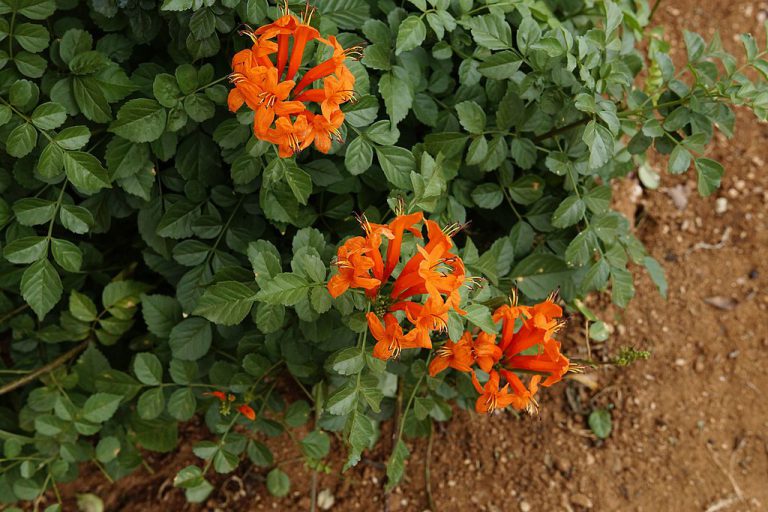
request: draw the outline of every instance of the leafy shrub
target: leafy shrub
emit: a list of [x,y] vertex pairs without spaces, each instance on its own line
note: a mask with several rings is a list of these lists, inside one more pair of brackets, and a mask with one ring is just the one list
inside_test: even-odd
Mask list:
[[[763,120],[768,114],[768,87],[750,77],[768,75],[766,53],[751,36],[742,36],[747,58],[742,66],[719,45],[686,31],[687,63],[676,69],[660,31],[647,28],[652,12],[647,2],[576,0],[413,0],[400,6],[390,0],[322,0],[311,22],[321,35],[335,34],[342,47],[365,46],[361,60],[345,60],[354,80],[354,100],[344,104],[340,141],[281,159],[275,146],[253,135],[253,111],[228,112],[230,57],[252,43],[237,30],[261,26],[281,14],[264,0],[92,0],[0,0],[0,194],[0,349],[2,469],[0,495],[6,501],[34,499],[51,486],[77,478],[79,464],[91,460],[116,479],[141,465],[142,450],[168,452],[178,446],[178,424],[200,414],[216,439],[193,446],[202,463],[182,469],[175,481],[191,501],[203,501],[213,489],[205,476],[233,471],[244,457],[268,469],[267,486],[274,495],[286,495],[291,484],[260,439],[311,423],[298,443],[308,465],[322,471],[334,431],[349,445],[349,468],[377,441],[379,422],[395,416],[400,435],[388,467],[389,486],[399,481],[408,452],[402,436],[426,435],[433,421],[449,420],[453,404],[470,408],[485,385],[461,372],[428,373],[429,350],[406,350],[386,363],[373,357],[366,343],[368,301],[363,293],[330,294],[326,289],[340,241],[360,234],[355,212],[378,224],[390,220],[389,209],[423,213],[441,226],[469,224],[454,240],[467,274],[484,280],[486,285],[459,292],[464,316],[451,312],[446,333],[433,332],[432,342],[496,335],[501,327],[490,314],[518,289],[524,303],[542,302],[557,288],[566,306],[596,320],[579,299],[591,292],[609,290],[614,303],[624,308],[634,294],[629,262],[644,266],[665,295],[663,270],[629,231],[629,221],[611,209],[611,181],[637,170],[644,186],[656,187],[659,177],[645,161],[650,148],[667,157],[669,173],[696,172],[700,194],[709,195],[718,187],[724,168],[703,155],[715,128],[731,137],[735,105],[745,105]],[[323,62],[329,49],[311,40],[305,61]],[[416,252],[413,239],[403,244],[408,255]],[[605,337],[601,323],[592,335]]]

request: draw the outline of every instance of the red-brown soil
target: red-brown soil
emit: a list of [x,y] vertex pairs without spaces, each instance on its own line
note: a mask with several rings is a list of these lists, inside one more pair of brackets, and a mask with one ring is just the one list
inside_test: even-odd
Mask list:
[[[593,358],[614,356],[623,345],[652,350],[652,358],[625,369],[603,369],[592,374],[598,385],[594,391],[573,380],[544,392],[539,416],[518,419],[508,413],[486,418],[457,409],[454,420],[436,429],[429,458],[427,440],[412,441],[405,481],[388,496],[383,490],[388,441],[355,468],[340,475],[341,457],[331,457],[332,473],[318,477],[321,510],[333,501],[332,511],[430,511],[425,482],[425,462],[429,459],[434,511],[482,510],[492,512],[552,510],[724,512],[768,509],[768,410],[764,393],[768,393],[768,252],[768,175],[764,169],[768,154],[768,128],[740,111],[734,141],[718,136],[708,155],[722,162],[728,170],[721,189],[712,198],[698,198],[693,176],[671,177],[663,173],[660,189],[639,191],[635,182],[625,182],[615,190],[620,209],[636,215],[636,230],[654,257],[666,266],[670,299],[662,300],[647,275],[638,272],[636,297],[626,311],[613,309],[603,297],[590,303],[616,330],[605,344],[591,344]],[[217,490],[205,505],[189,505],[171,483],[176,470],[196,461],[188,445],[206,430],[188,424],[185,437],[191,441],[177,454],[148,459],[155,475],[142,470],[112,486],[94,469],[64,489],[68,505],[75,510],[74,494],[88,492],[102,497],[107,511],[162,511],[203,510],[218,511],[309,510],[311,473],[299,461],[281,466],[292,478],[292,492],[284,499],[271,498],[264,487],[265,471],[255,467],[241,468],[235,476],[216,479]],[[749,30],[764,42],[762,23],[768,13],[768,4],[749,1],[700,1],[664,2],[656,16],[680,55],[683,27],[711,36],[717,28],[730,51],[741,54],[735,35]],[[609,439],[599,442],[588,428],[585,414],[595,406],[612,407],[613,431]],[[568,353],[579,358],[588,355],[580,325],[571,325],[564,342]],[[297,453],[278,447],[278,455],[288,460]]]

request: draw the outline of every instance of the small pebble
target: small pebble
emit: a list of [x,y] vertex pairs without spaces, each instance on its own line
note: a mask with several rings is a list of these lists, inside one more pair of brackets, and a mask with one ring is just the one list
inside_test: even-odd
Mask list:
[[726,212],[728,208],[728,202],[727,198],[723,197],[721,197],[716,200],[715,205],[715,210],[716,214],[722,214]]
[[578,506],[589,509],[593,508],[593,504],[589,497],[583,494],[575,494],[570,497],[571,503]]
[[528,502],[524,501],[522,501],[519,506],[521,512],[530,512],[532,508],[530,504]]

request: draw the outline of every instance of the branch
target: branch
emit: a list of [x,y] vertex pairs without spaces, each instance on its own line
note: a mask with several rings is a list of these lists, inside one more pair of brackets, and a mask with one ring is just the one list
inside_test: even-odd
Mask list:
[[35,380],[41,376],[50,372],[68,361],[87,348],[91,340],[89,338],[79,344],[47,364],[20,378],[5,385],[0,388],[0,396],[4,395]]
[[534,143],[539,142],[561,134],[570,130],[574,128],[588,123],[591,119],[591,117],[586,117],[570,123],[562,127],[553,129],[543,134],[533,138]]

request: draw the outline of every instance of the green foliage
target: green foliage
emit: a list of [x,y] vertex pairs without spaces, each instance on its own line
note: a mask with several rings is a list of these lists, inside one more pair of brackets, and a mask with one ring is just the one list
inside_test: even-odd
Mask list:
[[[312,21],[324,35],[335,34],[345,46],[366,43],[361,61],[348,63],[356,78],[356,101],[345,104],[344,144],[334,144],[328,156],[306,150],[293,159],[278,159],[274,148],[252,136],[252,116],[228,112],[226,82],[232,54],[248,42],[236,32],[241,23],[259,26],[278,16],[277,6],[258,0],[103,2],[0,0],[0,334],[8,341],[2,368],[27,372],[53,364],[35,380],[8,392],[14,395],[2,410],[0,481],[5,501],[33,500],[53,484],[76,479],[80,463],[94,459],[115,479],[141,466],[142,450],[168,452],[179,444],[178,424],[200,414],[214,437],[192,447],[201,462],[181,470],[173,483],[193,502],[202,502],[214,491],[209,474],[232,472],[244,458],[265,469],[267,489],[278,497],[290,493],[291,483],[261,439],[310,423],[312,431],[295,441],[309,469],[324,472],[332,431],[346,440],[350,468],[378,441],[380,420],[401,417],[400,433],[387,468],[390,488],[402,478],[408,453],[405,437],[427,435],[432,422],[450,419],[452,402],[471,407],[475,391],[461,379],[426,376],[426,351],[386,363],[372,358],[363,297],[350,293],[333,300],[326,288],[338,242],[360,231],[352,214],[363,211],[372,222],[385,221],[397,200],[443,224],[471,222],[470,234],[455,237],[469,273],[487,284],[465,293],[466,317],[450,316],[447,334],[455,340],[466,327],[498,332],[490,310],[516,286],[526,301],[541,300],[556,288],[571,310],[585,311],[580,299],[594,291],[610,293],[614,303],[623,308],[635,294],[630,263],[643,265],[664,297],[668,288],[662,267],[629,231],[629,221],[611,209],[611,181],[636,170],[645,187],[658,187],[659,177],[645,162],[649,151],[668,156],[668,173],[695,172],[701,195],[715,192],[726,170],[704,155],[716,128],[730,138],[734,125],[733,106],[747,106],[761,119],[768,117],[768,50],[754,36],[743,35],[744,59],[728,55],[717,38],[709,42],[689,31],[684,34],[688,62],[675,70],[661,29],[649,29],[649,2],[421,0],[397,4],[388,0],[322,0]],[[274,385],[277,373],[289,373],[313,399],[287,404]],[[588,420],[598,438],[610,435],[610,413],[598,409]],[[591,337],[605,340],[611,334],[604,323],[592,317]],[[621,365],[647,357],[647,353],[627,349],[615,361]],[[235,410],[246,403],[257,411],[254,423]],[[236,396],[232,405],[209,396],[215,390]],[[2,372],[2,384],[11,384],[18,375]]]

